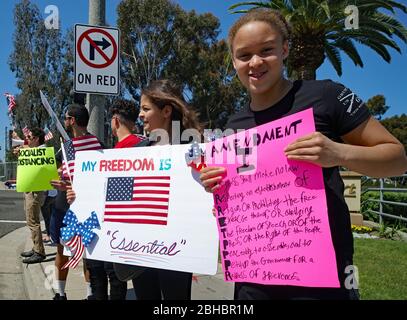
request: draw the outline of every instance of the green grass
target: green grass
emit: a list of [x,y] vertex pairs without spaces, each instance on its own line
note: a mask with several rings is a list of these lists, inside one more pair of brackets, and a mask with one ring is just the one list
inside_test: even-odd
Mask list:
[[355,243],[354,265],[358,267],[359,277],[359,286],[361,299],[366,300],[407,300],[407,242],[377,239],[362,239],[356,238]]

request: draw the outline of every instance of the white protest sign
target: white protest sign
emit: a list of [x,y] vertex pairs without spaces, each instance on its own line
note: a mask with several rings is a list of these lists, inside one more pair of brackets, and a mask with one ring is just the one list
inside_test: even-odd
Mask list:
[[73,187],[77,196],[71,209],[82,223],[95,211],[102,229],[94,230],[97,236],[86,250],[86,258],[157,268],[205,274],[215,274],[217,270],[218,248],[218,236],[215,218],[212,213],[213,201],[212,195],[205,192],[199,181],[199,173],[187,166],[185,156],[188,152],[189,145],[175,145],[171,146],[161,146],[77,152],[75,163],[75,177]]
[[119,38],[119,30],[115,28],[76,24],[75,27],[75,63],[74,90],[77,92],[118,95],[119,91],[119,57],[120,53]]
[[40,89],[40,95],[42,103],[45,108],[49,114],[51,118],[55,124],[57,129],[60,133],[61,135],[64,139],[66,141],[70,139],[67,133],[62,125],[59,120],[55,113],[49,104],[48,101],[42,91]]

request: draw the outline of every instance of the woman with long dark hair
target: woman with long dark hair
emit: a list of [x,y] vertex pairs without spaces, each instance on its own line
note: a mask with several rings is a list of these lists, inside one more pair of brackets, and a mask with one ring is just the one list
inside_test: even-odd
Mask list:
[[[198,132],[201,132],[201,127],[198,121],[196,114],[186,102],[179,87],[175,85],[168,80],[158,80],[150,83],[147,87],[142,90],[139,117],[143,122],[144,131],[149,135],[150,138],[140,143],[139,146],[151,146],[171,143],[174,134],[180,134],[187,129],[194,129]],[[139,274],[132,279],[133,285],[137,300],[191,300],[191,295],[192,273],[160,269],[152,268],[139,268]],[[179,121],[180,132],[172,132],[173,121]]]

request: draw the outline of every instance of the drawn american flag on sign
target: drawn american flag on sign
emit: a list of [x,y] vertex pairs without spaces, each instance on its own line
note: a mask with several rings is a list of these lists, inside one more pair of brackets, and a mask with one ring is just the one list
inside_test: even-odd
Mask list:
[[65,151],[66,157],[66,163],[64,160],[63,163],[62,176],[68,178],[67,168],[69,168],[69,174],[72,178],[74,173],[75,159],[75,153],[79,151],[92,150],[101,150],[102,146],[96,136],[90,135],[86,135],[88,136],[77,137],[67,141],[63,143],[63,147]]
[[109,222],[116,222],[140,224],[167,225],[170,190],[170,176],[150,176],[146,177],[116,177],[108,178],[105,205],[104,221]]

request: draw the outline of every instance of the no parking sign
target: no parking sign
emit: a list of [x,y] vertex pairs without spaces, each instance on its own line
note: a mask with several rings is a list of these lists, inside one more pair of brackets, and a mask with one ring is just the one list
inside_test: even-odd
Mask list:
[[74,91],[78,92],[117,95],[119,92],[119,56],[120,52],[119,43],[119,29],[113,28],[76,24],[75,27],[75,70]]

